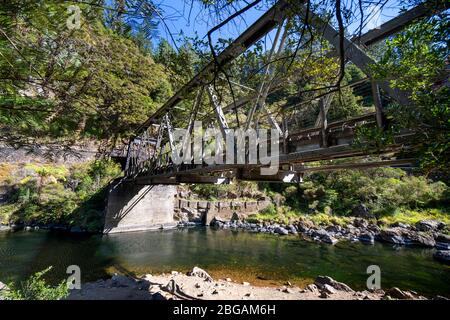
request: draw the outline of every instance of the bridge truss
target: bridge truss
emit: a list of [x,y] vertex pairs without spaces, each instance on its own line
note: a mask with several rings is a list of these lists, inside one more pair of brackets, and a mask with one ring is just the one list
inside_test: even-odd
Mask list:
[[[414,132],[405,130],[395,135],[389,146],[373,149],[355,146],[354,141],[357,130],[362,127],[386,129],[390,123],[382,109],[386,104],[394,101],[400,104],[408,104],[407,94],[392,88],[385,82],[378,82],[373,79],[369,67],[374,61],[367,52],[366,47],[382,40],[400,30],[415,20],[430,15],[430,11],[422,4],[385,23],[380,27],[353,39],[343,38],[343,55],[348,63],[352,63],[366,74],[364,79],[343,86],[355,91],[362,91],[362,96],[371,100],[375,108],[364,114],[336,119],[331,115],[333,101],[337,100],[338,91],[331,87],[320,91],[317,96],[306,99],[295,97],[289,101],[277,101],[277,97],[289,80],[285,78],[287,56],[286,45],[293,33],[291,21],[296,18],[306,22],[328,42],[332,49],[325,54],[340,56],[341,38],[338,31],[329,23],[310,10],[300,1],[294,6],[284,1],[279,1],[210,62],[175,94],[140,127],[128,146],[125,174],[125,179],[140,184],[217,183],[227,183],[233,178],[244,180],[278,182],[301,182],[305,172],[351,168],[363,168],[381,166],[410,166],[415,160],[396,157],[401,152],[413,147],[409,143]],[[192,142],[188,138],[195,129],[195,122],[201,120],[204,126],[217,126],[224,137],[229,129],[245,130],[263,128],[275,130],[279,137],[279,171],[272,175],[262,175],[260,170],[264,165],[260,163],[249,163],[247,154],[244,163],[228,163],[208,164],[190,154],[187,163],[175,164],[172,156],[178,142],[184,150],[192,149]],[[271,34],[270,49],[266,52],[265,62],[258,74],[260,82],[257,86],[250,87],[224,72],[225,68],[264,37]],[[352,157],[356,162],[316,166],[306,165],[321,160],[329,160]],[[358,161],[374,153],[387,155],[386,160],[369,162]],[[173,128],[186,128],[187,135],[180,141],[175,141]],[[265,142],[259,137],[258,143]]]

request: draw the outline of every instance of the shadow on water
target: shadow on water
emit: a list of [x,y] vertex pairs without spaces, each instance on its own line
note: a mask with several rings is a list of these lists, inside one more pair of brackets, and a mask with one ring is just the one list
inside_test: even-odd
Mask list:
[[387,288],[395,286],[429,295],[450,295],[450,267],[432,260],[433,249],[395,247],[383,244],[367,245],[356,243],[341,242],[333,246],[300,240],[294,237],[279,237],[270,235],[228,230],[214,230],[210,228],[192,228],[190,229],[157,231],[85,237],[42,232],[22,232],[0,236],[0,282],[6,278],[21,279],[50,265],[54,265],[53,278],[59,281],[66,276],[65,271],[68,265],[75,264],[80,266],[83,282],[103,278],[114,272],[136,275],[167,272],[174,270],[185,272],[195,266],[203,267],[215,277],[228,277],[238,281],[247,281],[259,285],[279,285],[286,281],[302,285],[311,281],[319,275],[328,275],[351,286],[355,289],[365,289],[367,267],[374,264],[380,266],[382,287]]

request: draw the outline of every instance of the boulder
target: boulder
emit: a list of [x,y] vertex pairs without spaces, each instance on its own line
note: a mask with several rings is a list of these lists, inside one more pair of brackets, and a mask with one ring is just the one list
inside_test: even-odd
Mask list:
[[206,281],[211,282],[213,281],[212,277],[204,270],[196,266],[186,275],[190,276],[194,276],[197,277],[202,278]]
[[335,244],[339,241],[338,240],[332,236],[330,235],[325,235],[327,236],[323,236],[321,239],[323,242],[334,245]]
[[420,231],[435,231],[443,229],[446,227],[446,224],[440,221],[436,220],[430,220],[422,220],[416,223],[415,227]]
[[0,232],[10,231],[11,229],[11,227],[2,225],[0,225]]
[[355,218],[353,222],[353,225],[358,228],[362,228],[365,229],[367,228],[369,224],[367,220],[360,218]]
[[450,235],[442,234],[437,234],[435,235],[435,239],[437,242],[444,243],[449,243],[450,245]]
[[372,223],[368,225],[367,229],[372,232],[376,234],[378,234],[380,232],[381,228],[375,224]]
[[395,244],[406,245],[414,245],[426,247],[435,247],[435,242],[434,238],[430,235],[425,233],[418,232],[398,227],[393,228],[389,228],[381,231],[379,235],[380,239],[383,241]]
[[325,230],[328,232],[337,233],[342,231],[342,227],[338,225],[330,225],[332,226],[328,226]]
[[319,290],[317,286],[314,284],[310,284],[306,286],[306,290],[307,290],[313,293],[318,294],[319,294]]
[[360,204],[353,208],[352,211],[352,215],[356,217],[367,218],[373,217],[370,211],[365,204],[361,203]]
[[279,226],[280,227],[276,227],[274,230],[274,233],[276,233],[280,235],[287,235],[289,234],[288,230],[284,228]]
[[447,264],[450,264],[450,250],[438,250],[433,254],[433,258],[439,261],[443,262]]
[[297,230],[294,225],[289,225],[288,228],[289,232],[293,234],[297,234],[298,233]]
[[336,289],[335,289],[331,286],[327,284],[324,284],[322,287],[322,292],[326,292],[328,294],[332,294],[336,293]]
[[358,240],[359,240],[364,243],[367,243],[374,244],[374,239],[375,241],[373,234],[372,234],[368,232],[366,233],[362,233],[362,234],[358,236]]
[[414,299],[414,295],[410,292],[401,290],[399,288],[395,287],[390,289],[385,293],[388,295],[393,298],[398,299]]
[[390,227],[394,228],[397,227],[406,229],[410,229],[412,227],[408,224],[407,224],[400,222],[396,222],[391,224],[390,223]]
[[327,276],[318,276],[315,280],[314,284],[320,289],[321,289],[322,291],[326,284],[327,285],[338,291],[353,292],[355,291],[350,288],[350,287],[343,283],[337,281]]
[[338,242],[338,240],[331,235],[325,230],[324,229],[320,229],[318,230],[314,230],[311,234],[312,237],[317,238],[321,241],[326,242],[324,243],[334,244]]
[[297,224],[297,230],[300,232],[305,232],[311,229],[313,229],[315,228],[314,224],[310,221],[299,221]]

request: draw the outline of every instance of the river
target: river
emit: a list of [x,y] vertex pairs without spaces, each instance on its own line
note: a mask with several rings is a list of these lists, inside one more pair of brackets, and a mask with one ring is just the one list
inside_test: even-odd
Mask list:
[[360,243],[341,242],[333,246],[325,244],[306,241],[293,236],[282,237],[268,234],[255,234],[244,231],[216,230],[206,227],[133,233],[104,236],[97,235],[91,236],[71,235],[45,231],[24,231],[13,233],[0,233],[0,282],[19,281],[40,270],[53,266],[47,278],[50,282],[55,283],[64,279],[67,265],[79,265],[83,282],[104,278],[116,272],[138,275],[167,272],[174,270],[185,272],[195,266],[203,267],[214,277],[229,277],[237,281],[246,281],[258,285],[280,285],[287,281],[300,285],[311,283],[317,275],[327,275],[346,283],[355,289],[364,290],[368,275],[366,271],[369,265],[378,265],[381,269],[381,288],[397,287],[416,291],[427,296],[441,295],[450,296],[450,267],[433,260],[432,256],[434,249],[399,247],[383,244],[367,245]]

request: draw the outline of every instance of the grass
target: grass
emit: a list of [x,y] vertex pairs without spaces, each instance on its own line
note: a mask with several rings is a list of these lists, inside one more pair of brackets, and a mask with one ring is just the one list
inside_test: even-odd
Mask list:
[[[286,224],[293,221],[304,220],[308,220],[317,225],[337,225],[344,226],[352,222],[355,217],[335,215],[324,213],[309,214],[302,212],[288,210],[284,207],[279,207],[277,208],[269,208],[258,213],[250,215],[245,219],[249,222],[266,222],[271,221]],[[414,209],[400,208],[390,215],[386,215],[378,219],[368,219],[376,224],[377,220],[382,222],[386,225],[389,225],[398,222],[414,225],[420,220],[433,219],[438,220],[450,225],[450,212],[449,208],[441,207],[443,208],[421,209]]]
[[20,205],[13,203],[14,204],[10,204],[0,205],[0,224],[8,224],[12,215],[20,208]]
[[438,220],[450,225],[450,213],[449,208],[437,208],[416,210],[410,209],[401,208],[396,210],[392,215],[385,216],[380,219],[383,223],[389,224],[397,222],[407,223],[413,225],[421,220],[432,219]]

